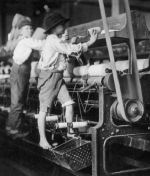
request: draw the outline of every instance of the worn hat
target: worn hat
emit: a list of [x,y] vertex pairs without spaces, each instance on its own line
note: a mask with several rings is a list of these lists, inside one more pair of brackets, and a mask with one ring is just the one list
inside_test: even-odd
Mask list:
[[27,25],[32,26],[31,20],[30,22],[28,19],[25,19],[18,24],[18,28],[21,29],[22,27]]
[[22,15],[20,14],[15,14],[15,16],[13,18],[12,22],[12,26],[13,28],[17,28],[19,23],[26,18]]
[[66,23],[71,19],[63,17],[62,15],[56,12],[51,13],[53,12],[50,13],[45,17],[43,24],[43,28],[45,29],[45,34],[46,34],[52,29],[58,25]]
[[14,18],[13,16],[12,24],[12,28],[18,28],[18,26],[22,21],[27,20],[31,21],[31,19],[29,17],[25,16],[22,15],[17,13],[18,14],[15,14]]

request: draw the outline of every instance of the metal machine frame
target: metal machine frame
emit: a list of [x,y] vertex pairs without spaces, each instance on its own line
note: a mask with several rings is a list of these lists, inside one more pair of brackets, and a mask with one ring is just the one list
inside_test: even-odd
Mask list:
[[[108,143],[116,140],[119,143],[123,138],[122,144],[124,145],[124,138],[127,142],[129,147],[137,148],[138,143],[136,139],[134,147],[132,141],[135,136],[149,136],[148,126],[140,130],[136,125],[129,124],[116,126],[112,121],[113,113],[110,108],[111,106],[107,98],[109,95],[105,94],[105,90],[103,87],[99,87],[99,121],[96,126],[92,128],[92,175],[95,176],[114,175],[133,172],[150,169],[150,165],[144,167],[124,170],[115,172],[116,171],[108,172],[106,165],[106,148]],[[121,104],[120,109],[121,107],[121,112],[125,117],[126,115],[123,99],[126,98],[134,99],[135,98],[143,102],[141,87],[139,78],[139,74],[137,68],[137,64],[135,46],[134,40],[133,31],[131,20],[131,15],[129,7],[129,3],[128,0],[123,0],[125,7],[125,11],[127,15],[127,22],[129,38],[130,48],[131,53],[130,62],[129,74],[131,79],[128,79],[125,89],[128,90],[127,96],[123,94],[123,91],[121,90],[119,81],[115,65],[114,57],[110,38],[108,28],[106,17],[103,0],[99,0],[100,9],[104,28],[106,33],[105,34],[110,60],[112,67],[112,69],[118,102]],[[128,89],[128,86],[130,86],[133,88]],[[134,90],[130,92],[129,90]],[[136,93],[132,92],[135,91]]]

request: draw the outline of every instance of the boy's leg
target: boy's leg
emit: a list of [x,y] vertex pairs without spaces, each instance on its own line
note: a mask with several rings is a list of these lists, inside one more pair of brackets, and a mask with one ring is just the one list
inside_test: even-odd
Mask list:
[[19,104],[19,99],[20,95],[17,84],[15,83],[11,83],[11,107],[8,119],[6,126],[6,130],[8,128],[9,130],[9,128],[13,130],[16,130],[19,125],[20,121],[19,123],[20,120],[19,119],[20,113],[22,110],[23,105],[20,102]]
[[6,130],[9,129],[17,133],[18,130],[21,122],[20,117],[20,113],[21,115],[23,107],[25,100],[25,95],[29,82],[29,77],[30,75],[23,72],[21,67],[17,65],[13,65],[13,66],[10,79],[11,85],[11,109],[6,126]]
[[67,104],[65,114],[67,124],[68,123],[72,123],[73,122],[73,118],[74,112],[73,105],[71,104],[69,105],[68,106]]
[[65,115],[66,121],[68,125],[68,129],[67,134],[68,137],[74,137],[74,131],[72,126],[74,111],[73,106],[74,102],[71,98],[68,91],[66,86],[64,82],[61,87],[58,95],[58,99],[61,103],[63,108],[64,107],[66,108]]
[[48,80],[40,89],[39,96],[40,106],[40,110],[38,120],[38,126],[39,136],[40,138],[39,143],[40,147],[42,147],[44,149],[50,149],[51,147],[51,146],[47,140],[46,136],[45,127],[46,118],[48,106],[49,106],[48,99],[49,99],[48,90]]
[[74,130],[72,126],[74,112],[73,105],[71,104],[69,105],[66,106],[65,118],[66,116],[66,121],[68,125],[68,129],[67,136],[70,137],[74,137]]
[[40,139],[39,145],[43,148],[46,149],[50,149],[51,147],[51,146],[48,142],[46,138],[45,129],[45,124],[46,114],[48,113],[40,111],[38,119],[38,127],[39,131]]
[[62,74],[58,73],[52,73],[49,71],[41,71],[39,77],[38,83],[38,87],[40,90],[39,96],[40,104],[40,111],[38,119],[38,126],[40,138],[40,142],[39,144],[43,149],[47,149],[51,148],[51,146],[48,142],[46,138],[45,127],[45,122],[47,113],[47,109],[49,106],[51,110],[52,103],[55,98],[57,95],[60,89],[62,82]]

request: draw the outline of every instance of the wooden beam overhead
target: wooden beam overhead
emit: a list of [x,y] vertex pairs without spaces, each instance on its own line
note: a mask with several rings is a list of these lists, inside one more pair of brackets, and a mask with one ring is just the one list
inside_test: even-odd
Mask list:
[[[0,0],[3,1],[5,4],[7,8],[8,5],[8,14],[10,9],[10,12],[14,10],[20,8],[18,7],[19,5],[22,10],[22,6],[25,10],[25,8],[29,8],[23,5],[26,4],[26,1],[28,1],[28,4],[33,3],[31,4],[37,3],[42,6],[43,6],[43,3],[52,3],[56,1],[52,0],[10,0],[4,1],[6,0]],[[148,0],[129,0],[131,8],[131,9],[145,11],[149,11],[150,9],[150,1]],[[97,6],[98,4],[98,0],[59,0],[63,2],[61,3],[76,3],[74,2],[78,3],[78,5],[82,4],[93,5]],[[111,7],[112,3],[112,1],[116,3],[118,1],[122,2],[120,1],[122,0],[105,0],[105,3],[106,7]],[[116,11],[117,13],[117,8],[115,4],[114,7],[115,9],[116,7]]]

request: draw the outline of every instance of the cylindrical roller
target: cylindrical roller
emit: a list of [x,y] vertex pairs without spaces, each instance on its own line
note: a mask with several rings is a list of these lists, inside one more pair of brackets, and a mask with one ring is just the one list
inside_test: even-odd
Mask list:
[[115,91],[115,86],[114,82],[113,75],[114,74],[110,73],[108,74],[104,77],[102,82],[103,86],[104,86],[110,90],[113,91]]
[[114,117],[115,119],[132,123],[138,122],[142,117],[144,113],[144,107],[142,103],[138,100],[125,100],[124,103],[125,111],[127,119],[124,119],[121,114],[120,109],[120,107],[117,101],[114,102],[112,106]]
[[90,66],[88,70],[88,75],[91,76],[105,76],[107,74],[106,71],[107,69],[111,69],[110,63],[104,63],[106,64],[92,65]]
[[[96,65],[87,66],[83,66],[75,67],[73,70],[74,77],[75,76],[79,76],[81,77],[87,75],[91,77],[104,76],[106,76],[107,72],[107,70],[111,70],[111,66],[109,61],[108,63],[104,63]],[[119,61],[115,62],[117,71],[123,71],[129,69],[129,61],[127,60],[123,60],[125,61]],[[139,70],[144,69],[148,67],[148,59],[140,59],[137,61],[138,67]],[[63,75],[65,76],[68,74],[66,73]]]
[[[56,115],[52,115],[50,116],[46,116],[46,121],[58,121],[58,116]],[[40,114],[36,114],[34,115],[36,120],[37,118],[38,120],[39,115]]]
[[[123,61],[117,61],[116,63],[116,67],[118,71],[123,71],[129,69],[129,61],[127,60]],[[138,70],[141,70],[147,68],[149,65],[149,59],[138,59],[137,62]]]
[[83,76],[88,75],[88,66],[82,66],[78,67],[75,67],[73,70],[73,74],[76,76]]
[[0,80],[6,79],[10,78],[10,75],[8,74],[2,75],[1,73],[0,78]]
[[88,77],[87,84],[91,85],[95,84],[100,85],[102,84],[102,81],[103,77],[99,76],[95,77]]
[[[72,122],[73,129],[74,128],[79,128],[88,126],[88,121],[84,121],[86,122]],[[65,122],[61,122],[63,123],[58,123],[56,124],[57,128],[63,129],[61,128],[67,128],[67,123]]]

